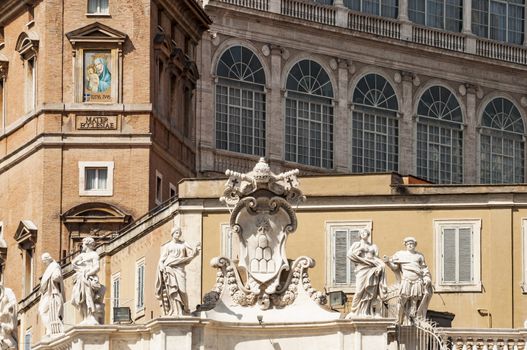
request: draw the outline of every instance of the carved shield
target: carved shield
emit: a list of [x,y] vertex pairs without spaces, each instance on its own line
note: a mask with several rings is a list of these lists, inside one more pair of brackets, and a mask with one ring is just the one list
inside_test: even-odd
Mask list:
[[240,240],[240,260],[239,265],[244,267],[250,276],[261,283],[267,282],[278,276],[283,269],[288,269],[285,247],[287,234],[293,231],[296,225],[295,216],[289,205],[283,198],[275,197],[261,197],[257,200],[253,197],[248,197],[239,202],[232,215],[231,226],[234,232],[238,233]]

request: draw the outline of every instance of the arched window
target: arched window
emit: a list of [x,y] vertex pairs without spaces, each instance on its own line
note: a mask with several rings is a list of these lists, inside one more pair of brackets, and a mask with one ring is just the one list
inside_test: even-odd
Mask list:
[[286,160],[319,167],[333,168],[333,107],[332,103],[333,89],[327,72],[316,62],[309,60],[302,60],[294,65],[289,72],[286,84],[286,131],[285,136]]
[[461,183],[463,179],[462,154],[463,132],[463,118],[459,104],[455,96],[446,88],[439,86],[433,86],[424,92],[418,104],[417,117],[417,175],[435,183]]
[[524,0],[472,0],[472,29],[473,33],[479,36],[488,38],[500,41],[518,44],[522,44],[524,35],[525,4]]
[[520,183],[524,182],[524,124],[520,112],[511,101],[503,98],[496,98],[489,102],[486,106],[482,116],[480,135],[480,183]]
[[374,15],[393,18],[397,18],[398,14],[398,0],[344,0],[344,5],[350,9],[356,11],[362,12]]
[[216,86],[216,147],[230,151],[265,156],[265,74],[261,62],[251,50],[242,46],[233,46],[226,50],[222,55],[218,63],[216,71],[218,78]]
[[411,21],[415,23],[428,26],[455,32],[460,32],[462,28],[463,10],[463,0],[409,0],[408,5],[408,14]]
[[385,78],[376,74],[368,74],[359,81],[353,93],[353,99],[354,109],[352,113],[352,124],[351,128],[352,142],[352,172],[371,172],[398,171],[398,123],[397,118],[398,103],[394,90]]

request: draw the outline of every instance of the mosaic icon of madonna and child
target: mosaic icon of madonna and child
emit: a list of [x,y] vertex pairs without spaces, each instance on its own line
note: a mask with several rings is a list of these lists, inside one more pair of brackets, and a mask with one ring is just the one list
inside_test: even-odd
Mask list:
[[84,76],[84,102],[111,102],[111,52],[84,52],[84,65],[85,69]]

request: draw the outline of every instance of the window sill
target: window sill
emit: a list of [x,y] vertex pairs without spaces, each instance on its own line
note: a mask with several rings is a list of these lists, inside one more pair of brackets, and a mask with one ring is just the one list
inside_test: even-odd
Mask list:
[[473,284],[463,284],[465,285],[457,284],[443,285],[435,284],[434,288],[434,292],[441,293],[449,293],[470,292],[481,293],[482,291],[482,285],[480,281],[479,283]]
[[136,310],[134,320],[134,322],[144,317],[145,317],[145,309],[143,306],[143,308]]
[[101,191],[82,190],[79,192],[79,196],[111,196],[113,195],[112,191],[107,190]]
[[355,286],[351,286],[347,285],[349,286],[326,286],[325,289],[328,293],[331,292],[337,291],[341,291],[345,293],[346,294],[351,294],[355,293]]
[[86,17],[92,18],[97,17],[106,17],[108,18],[112,16],[108,13],[86,13]]

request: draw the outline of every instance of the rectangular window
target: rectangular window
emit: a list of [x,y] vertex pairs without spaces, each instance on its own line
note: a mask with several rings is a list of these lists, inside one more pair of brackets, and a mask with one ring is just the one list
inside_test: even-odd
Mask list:
[[523,44],[524,30],[524,24],[525,6],[523,1],[515,0],[472,0],[472,30],[474,34],[499,41],[519,44]]
[[88,0],[88,14],[108,14],[109,12],[109,0]]
[[169,197],[171,198],[175,197],[177,193],[177,189],[176,186],[175,186],[171,183],[169,183]]
[[107,182],[108,170],[106,167],[102,168],[98,168],[86,167],[85,170],[85,190],[89,191],[90,190],[105,190],[107,187]]
[[[112,276],[111,302],[111,306],[112,310],[111,312],[112,316],[112,320],[114,316],[113,308],[121,306],[120,305],[120,273],[117,273]],[[112,321],[115,322],[115,320]]]
[[326,271],[326,287],[329,291],[334,290],[342,290],[346,292],[352,292],[355,284],[355,265],[347,257],[347,253],[352,244],[360,240],[359,231],[365,228],[371,230],[372,225],[372,221],[348,221],[344,222],[326,222],[326,246],[328,259],[326,262],[327,266]]
[[135,304],[136,314],[144,311],[144,289],[145,267],[145,261],[143,257],[142,259],[136,262],[136,283]]
[[527,295],[527,218],[523,218],[522,221],[522,292]]
[[96,161],[94,162],[79,162],[79,194],[87,196],[111,196],[113,193],[113,172],[114,162],[102,162]]
[[26,73],[25,88],[26,92],[25,97],[26,97],[25,102],[26,112],[30,112],[34,110],[36,105],[36,58],[32,57],[26,61]]
[[6,121],[5,114],[6,110],[5,95],[5,82],[4,78],[0,78],[0,129],[1,133],[5,132]]
[[220,225],[221,239],[221,255],[226,257],[230,259],[239,259],[239,245],[240,243],[238,235],[232,233],[231,227],[228,223],[224,223]]
[[163,175],[159,172],[156,169],[156,173],[155,192],[155,203],[158,205],[162,203],[162,195]]
[[24,269],[25,267],[24,274],[24,292],[26,296],[30,294],[33,289],[34,275],[34,252],[32,248],[24,250]]
[[31,341],[32,343],[31,329],[27,329],[24,336],[24,350],[31,350]]
[[435,220],[436,250],[437,263],[436,290],[443,291],[481,291],[480,270],[480,232],[481,224],[480,220]]

